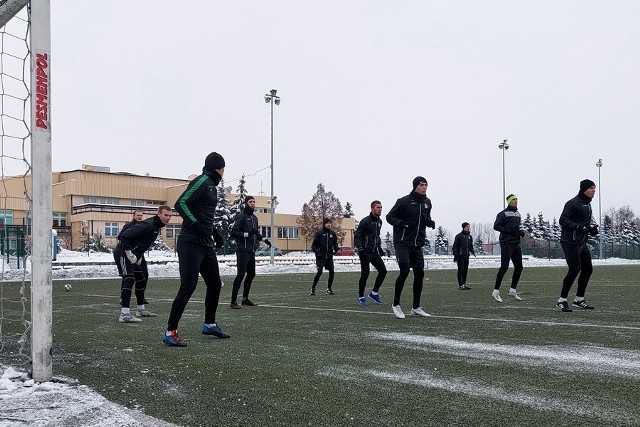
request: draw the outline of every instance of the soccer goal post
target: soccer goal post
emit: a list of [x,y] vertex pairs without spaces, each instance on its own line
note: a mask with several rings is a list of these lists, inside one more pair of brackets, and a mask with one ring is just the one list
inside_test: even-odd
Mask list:
[[[30,313],[26,313],[26,304],[22,304],[22,322],[26,327],[19,340],[23,346],[30,336],[31,349],[30,358],[32,379],[39,382],[52,380],[52,240],[51,236],[52,224],[51,107],[51,65],[50,0],[0,0],[0,27],[2,31],[0,69],[2,103],[1,122],[2,150],[0,157],[3,184],[2,199],[2,225],[13,224],[14,212],[27,210],[22,223],[27,235],[25,244],[31,268],[30,295]],[[25,165],[25,170],[17,173],[25,178],[23,201],[19,202],[19,194],[5,183],[7,171],[13,171],[10,166],[12,160]],[[10,265],[12,239],[4,239],[2,243],[3,255],[2,266]],[[0,347],[4,347],[5,333],[0,322]],[[20,291],[23,301],[25,291],[23,286]],[[4,320],[7,315],[2,311],[0,319]],[[15,309],[8,309],[7,313],[15,313]],[[5,229],[2,236],[8,235]]]

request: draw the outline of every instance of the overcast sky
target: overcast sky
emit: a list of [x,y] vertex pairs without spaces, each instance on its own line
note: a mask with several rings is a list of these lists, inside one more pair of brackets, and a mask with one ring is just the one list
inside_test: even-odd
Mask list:
[[[224,180],[235,187],[244,173],[250,194],[270,193],[270,108],[262,96],[275,87],[283,102],[274,108],[275,190],[282,213],[299,213],[321,182],[344,203],[350,202],[358,218],[368,215],[370,200],[381,199],[386,214],[397,198],[409,193],[415,175],[427,177],[435,222],[457,234],[461,222],[492,223],[502,206],[502,139],[509,139],[506,154],[506,192],[518,194],[521,212],[558,217],[566,200],[577,194],[579,181],[587,177],[598,183],[597,159],[601,158],[602,210],[628,204],[640,214],[636,174],[640,148],[640,1],[383,1],[379,0],[271,1],[124,1],[96,2],[61,0],[52,3],[53,170],[72,170],[87,164],[110,166],[110,170],[177,178],[200,172],[206,154],[218,150],[228,161]],[[593,209],[597,219],[597,194]]]

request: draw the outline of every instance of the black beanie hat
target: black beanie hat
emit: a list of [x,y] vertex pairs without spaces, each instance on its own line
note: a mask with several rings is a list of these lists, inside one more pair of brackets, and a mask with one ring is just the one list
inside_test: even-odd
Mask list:
[[471,225],[467,222],[463,222],[462,225],[463,230],[465,227]]
[[202,171],[207,171],[211,172],[217,169],[225,168],[225,160],[221,155],[216,152],[212,152],[207,156],[205,160],[205,164]]
[[421,176],[417,176],[413,181],[413,190],[414,190],[423,182],[428,183],[426,179],[425,178]]
[[245,197],[244,204],[247,205],[250,200],[254,200],[256,199],[252,196],[249,195]]
[[593,186],[595,186],[595,183],[592,181],[588,179],[587,179],[580,181],[580,192],[582,193],[588,189]]

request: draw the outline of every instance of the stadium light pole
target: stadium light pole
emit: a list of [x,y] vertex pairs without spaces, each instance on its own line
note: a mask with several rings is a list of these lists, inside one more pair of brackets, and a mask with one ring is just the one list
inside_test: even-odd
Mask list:
[[603,164],[602,159],[599,159],[596,165],[598,169],[598,189],[599,221],[599,259],[603,259],[602,234],[602,221],[601,200],[601,182],[600,184],[601,178],[601,168]]
[[275,244],[275,208],[276,206],[274,194],[274,134],[273,129],[274,105],[280,105],[280,97],[276,95],[278,90],[274,89],[271,89],[269,94],[264,94],[264,99],[266,103],[270,104],[271,131],[270,134],[271,162],[270,164],[271,180],[270,209],[270,225],[272,245],[270,249],[270,264],[274,266],[274,251],[273,244]]
[[505,170],[505,150],[509,149],[509,144],[507,143],[508,139],[506,139],[498,146],[502,151],[502,169],[503,191],[503,205],[506,209],[506,191]]

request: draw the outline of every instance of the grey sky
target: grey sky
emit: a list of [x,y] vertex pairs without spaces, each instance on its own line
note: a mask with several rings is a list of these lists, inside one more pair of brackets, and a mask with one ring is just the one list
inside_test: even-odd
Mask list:
[[632,176],[639,157],[640,125],[640,3],[635,1],[299,1],[127,1],[95,2],[63,0],[52,2],[53,170],[77,169],[84,163],[111,166],[111,170],[183,178],[200,171],[205,155],[216,150],[227,158],[226,181],[235,187],[244,172],[250,194],[270,193],[270,115],[262,96],[275,87],[283,102],[275,108],[275,187],[280,212],[297,213],[321,182],[344,203],[351,202],[358,218],[368,214],[370,200],[381,199],[386,214],[397,198],[408,193],[415,175],[427,177],[435,222],[456,234],[462,222],[491,223],[502,206],[502,153],[497,146],[504,139],[510,140],[506,158],[507,192],[519,195],[521,213],[542,211],[548,219],[559,216],[564,202],[577,193],[580,179],[598,180],[596,161],[602,157],[602,210],[628,204],[640,214],[639,196]]

